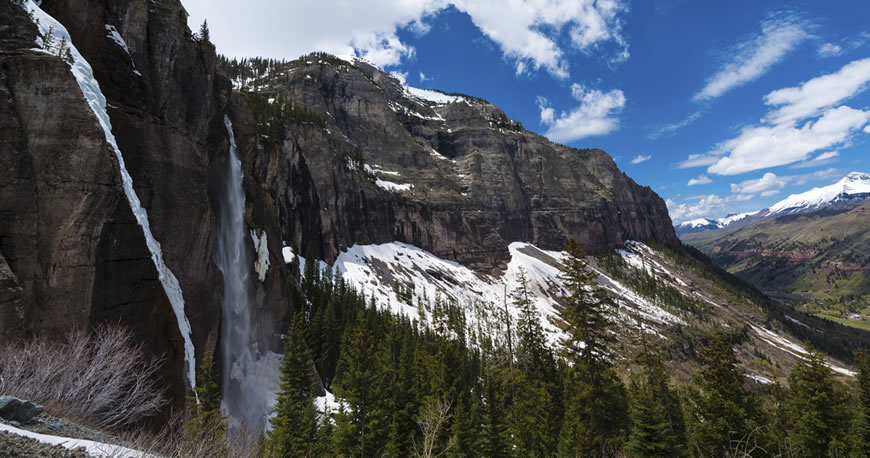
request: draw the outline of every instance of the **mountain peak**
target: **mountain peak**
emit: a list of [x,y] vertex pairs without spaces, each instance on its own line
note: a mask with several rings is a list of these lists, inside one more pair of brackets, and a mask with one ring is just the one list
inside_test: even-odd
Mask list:
[[792,213],[821,207],[838,201],[856,197],[866,194],[870,195],[870,174],[862,172],[851,172],[837,182],[828,186],[814,188],[801,194],[794,194],[768,208],[770,214],[786,212]]

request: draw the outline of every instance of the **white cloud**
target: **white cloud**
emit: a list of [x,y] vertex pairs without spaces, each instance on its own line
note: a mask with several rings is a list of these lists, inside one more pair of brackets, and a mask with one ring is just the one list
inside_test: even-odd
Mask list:
[[818,47],[817,54],[821,57],[831,57],[836,56],[842,53],[842,48],[838,45],[831,43],[825,43]]
[[733,51],[733,57],[720,68],[718,72],[711,77],[704,88],[693,97],[696,102],[716,98],[733,88],[754,80],[766,73],[772,66],[779,62],[782,58],[810,35],[807,31],[807,25],[792,17],[774,17],[763,22],[761,34],[738,44]]
[[539,96],[537,98],[537,104],[540,110],[540,123],[548,125],[553,124],[555,119],[555,110],[550,106],[546,98]]
[[796,121],[816,116],[825,109],[833,106],[866,90],[870,79],[870,58],[853,61],[842,67],[839,71],[812,79],[798,86],[776,90],[766,95],[764,99],[767,105],[780,107],[765,116],[764,121],[773,124],[779,124]]
[[834,168],[803,174],[784,176],[779,176],[770,172],[765,173],[761,178],[745,180],[739,183],[731,183],[730,190],[733,194],[737,194],[735,200],[747,200],[756,194],[760,194],[763,197],[768,197],[779,193],[788,186],[797,186],[816,181],[829,180],[833,178],[842,176],[842,171]]
[[632,164],[639,164],[643,162],[645,162],[651,159],[653,157],[650,155],[636,155],[631,161]]
[[806,122],[802,127],[796,127],[790,124],[748,127],[743,129],[740,135],[719,145],[718,154],[728,151],[728,155],[720,158],[708,168],[708,172],[723,175],[733,175],[776,166],[785,165],[804,160],[813,152],[843,143],[870,120],[870,111],[857,110],[847,106],[841,106],[825,112],[818,120]]
[[[815,152],[846,144],[861,130],[870,133],[867,124],[870,119],[870,111],[855,109],[839,103],[866,90],[870,84],[870,58],[852,61],[836,72],[820,76],[796,86],[772,91],[764,97],[765,103],[772,108],[762,120],[763,125],[745,126],[738,136],[720,143],[712,151],[702,154],[690,154],[686,160],[679,164],[680,168],[708,166],[707,172],[722,175],[732,175],[805,161]],[[822,165],[821,161],[831,162],[833,155],[802,166],[808,167]]]
[[868,133],[870,133],[870,124],[868,124],[868,125],[864,127],[863,132]]
[[577,82],[571,85],[572,96],[581,104],[569,112],[563,112],[557,115],[545,98],[539,96],[537,100],[541,115],[541,122],[549,127],[544,135],[554,142],[566,143],[591,136],[607,134],[619,128],[619,119],[613,116],[620,112],[625,104],[625,98],[623,92],[615,89],[605,93],[599,90],[589,89]]
[[506,4],[500,0],[374,0],[364,1],[328,0],[292,2],[242,2],[227,0],[185,0],[185,6],[190,15],[189,23],[195,30],[205,17],[209,21],[212,39],[221,53],[236,57],[259,56],[291,59],[313,51],[324,51],[336,54],[357,54],[382,67],[396,65],[414,55],[415,49],[402,42],[397,33],[398,29],[409,28],[418,35],[429,33],[429,20],[451,5],[467,14],[484,35],[497,44],[504,56],[514,63],[518,73],[542,69],[559,78],[567,78],[569,69],[565,54],[569,51],[609,53],[608,60],[618,62],[628,58],[628,43],[622,34],[623,16],[629,11],[628,0],[512,0]]
[[403,85],[407,85],[406,79],[407,81],[408,72],[404,72],[394,71],[389,73],[391,74],[390,75],[399,80]]
[[693,123],[703,115],[703,110],[697,110],[684,119],[680,121],[664,125],[656,131],[647,136],[652,140],[658,139],[664,135],[677,131]]
[[754,179],[746,180],[738,184],[731,184],[730,189],[732,193],[748,194],[757,193],[761,193],[764,197],[766,192],[774,191],[778,192],[786,186],[789,180],[788,177],[781,178],[772,173],[768,172],[758,179]]
[[419,79],[422,84],[422,82],[431,81],[432,79],[431,77],[427,77],[424,72],[419,72]]
[[706,196],[694,203],[689,204],[685,203],[677,203],[668,198],[666,202],[671,218],[674,224],[678,224],[685,221],[700,218],[709,218],[716,214],[721,213],[729,202],[715,194],[711,194]]
[[830,151],[821,154],[814,158],[806,161],[795,164],[790,167],[795,169],[816,167],[828,164],[833,163],[840,154],[836,151]]
[[689,186],[702,185],[712,183],[712,181],[708,176],[704,175],[701,175],[696,178],[693,178],[688,181],[687,185]]

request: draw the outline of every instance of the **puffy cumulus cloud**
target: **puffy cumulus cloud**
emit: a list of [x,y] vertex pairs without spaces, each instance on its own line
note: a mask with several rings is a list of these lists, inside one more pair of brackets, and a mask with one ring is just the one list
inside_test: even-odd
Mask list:
[[759,126],[744,128],[739,136],[725,142],[719,146],[719,153],[729,152],[727,156],[720,157],[708,168],[708,172],[723,175],[733,175],[793,163],[807,159],[811,153],[843,143],[870,121],[870,111],[857,110],[847,106],[841,106],[827,111],[817,120],[808,122],[799,127],[789,124],[770,126]]
[[636,155],[631,161],[632,164],[639,164],[647,161],[651,159],[653,157],[650,155]]
[[776,15],[762,22],[762,29],[761,33],[736,45],[731,51],[732,56],[708,81],[704,88],[694,96],[694,101],[703,101],[719,97],[731,89],[752,81],[762,76],[774,65],[784,58],[786,54],[810,36],[807,24],[792,16]]
[[[467,14],[484,35],[496,43],[505,57],[514,62],[518,73],[542,68],[558,78],[567,78],[569,69],[562,44],[589,54],[601,49],[604,43],[615,43],[616,52],[608,46],[609,60],[615,63],[628,58],[628,44],[622,33],[624,18],[629,9],[627,0],[449,0],[376,0],[349,2],[345,0],[332,0],[285,2],[262,0],[243,2],[224,0],[186,0],[185,4],[190,16],[189,22],[194,29],[207,17],[212,33],[212,39],[223,54],[238,57],[255,55],[276,58],[294,58],[312,51],[324,51],[336,54],[356,54],[382,67],[396,65],[414,55],[414,48],[402,42],[396,33],[398,29],[409,28],[419,35],[428,33],[430,19],[450,5]],[[569,40],[558,40],[567,35]]]
[[557,115],[546,99],[542,97],[536,98],[541,112],[541,122],[549,127],[544,135],[554,142],[567,143],[587,137],[607,134],[619,128],[619,120],[614,115],[619,113],[624,108],[626,100],[622,91],[616,89],[606,92],[590,89],[575,82],[571,87],[572,97],[580,102],[578,106],[570,111],[561,113]]
[[[732,175],[805,161],[814,153],[846,144],[860,131],[869,132],[867,124],[870,119],[870,111],[852,108],[840,103],[866,90],[870,84],[870,58],[851,61],[836,72],[816,77],[797,86],[772,91],[764,97],[764,101],[771,109],[762,120],[762,124],[744,127],[738,136],[720,143],[712,151],[702,154],[692,154],[678,165],[682,168],[708,166],[707,172],[722,175]],[[814,164],[810,160],[806,167],[831,162],[834,156],[828,155]]]
[[824,110],[848,99],[867,89],[870,78],[870,57],[848,63],[837,72],[821,76],[810,80],[798,86],[776,90],[766,95],[764,100],[767,105],[778,107],[765,117],[764,121],[773,124],[780,124],[797,121],[816,116]]
[[678,203],[670,199],[665,200],[673,223],[676,224],[686,221],[699,218],[710,218],[717,214],[721,213],[727,206],[728,200],[721,197],[715,194],[711,194],[705,196],[693,203]]
[[696,178],[693,178],[688,181],[687,185],[689,186],[702,185],[712,183],[712,180],[707,176],[702,174]]
[[787,185],[789,179],[777,177],[774,173],[767,172],[760,179],[750,179],[737,184],[731,184],[730,188],[732,193],[748,194],[759,193],[763,196],[768,196],[764,194],[773,191],[777,193]]
[[820,45],[816,53],[821,57],[833,57],[841,54],[843,50],[841,46],[831,43],[825,43]]

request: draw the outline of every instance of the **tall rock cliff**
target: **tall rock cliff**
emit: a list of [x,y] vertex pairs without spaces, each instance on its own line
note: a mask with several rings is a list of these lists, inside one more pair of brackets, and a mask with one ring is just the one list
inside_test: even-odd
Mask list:
[[[0,128],[3,132],[0,153],[0,334],[5,338],[39,335],[58,337],[69,330],[108,320],[127,324],[151,353],[167,358],[167,375],[176,404],[183,403],[186,386],[183,337],[140,228],[122,189],[119,164],[65,61],[36,49],[37,28],[18,2],[2,1],[0,7]],[[89,62],[106,100],[113,132],[155,238],[160,242],[164,262],[179,280],[197,358],[214,349],[219,336],[221,276],[214,263],[216,218],[221,206],[215,197],[230,145],[223,121],[231,94],[230,81],[215,72],[216,56],[212,45],[192,38],[186,23],[186,13],[178,1],[47,1],[41,7],[66,27],[74,45]],[[258,292],[266,323],[282,317],[288,307],[287,274],[280,260],[280,240],[269,241],[275,268]],[[261,221],[249,220],[248,224],[277,234],[276,219],[266,215]],[[262,333],[271,335],[270,325]]]
[[[592,253],[620,246],[626,240],[656,241],[668,245],[678,244],[665,204],[650,188],[639,186],[618,169],[609,155],[597,149],[579,150],[552,143],[509,119],[499,108],[474,97],[408,88],[381,70],[358,59],[341,59],[323,54],[313,54],[289,63],[274,65],[263,78],[237,81],[253,102],[270,106],[254,110],[261,124],[268,123],[272,128],[259,139],[265,152],[254,157],[253,172],[275,197],[276,212],[282,216],[283,237],[298,248],[329,260],[351,245],[399,241],[414,244],[434,253],[488,271],[506,260],[510,241],[527,241],[547,249],[559,249],[572,237]],[[238,68],[228,64],[228,73],[238,73]],[[287,128],[275,130],[274,123]]]

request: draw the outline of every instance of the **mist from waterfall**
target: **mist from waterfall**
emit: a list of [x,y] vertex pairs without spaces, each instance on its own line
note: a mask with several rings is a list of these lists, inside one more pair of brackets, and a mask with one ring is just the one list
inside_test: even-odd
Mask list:
[[252,323],[253,297],[249,273],[253,262],[245,246],[249,241],[244,221],[245,197],[243,186],[243,174],[231,122],[226,115],[224,119],[230,142],[224,185],[220,190],[220,204],[217,227],[216,263],[223,276],[224,281],[222,311],[220,349],[222,356],[222,410],[231,417],[231,424],[237,427],[242,420],[250,430],[262,430],[265,419],[261,396],[254,390],[245,389],[244,382],[254,367],[256,343]]

